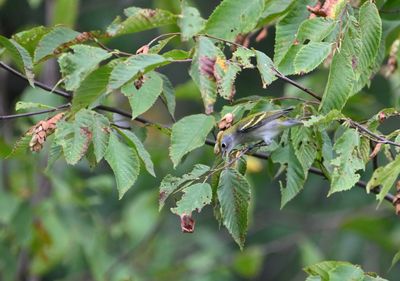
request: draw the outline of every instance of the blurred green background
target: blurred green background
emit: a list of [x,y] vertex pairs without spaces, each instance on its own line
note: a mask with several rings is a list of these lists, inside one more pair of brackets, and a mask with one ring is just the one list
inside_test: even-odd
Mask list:
[[[397,264],[389,271],[392,258],[400,248],[400,224],[392,206],[385,201],[378,209],[373,195],[367,195],[364,190],[357,188],[327,197],[328,182],[315,175],[309,175],[304,191],[280,211],[279,179],[272,176],[276,168],[267,162],[249,158],[248,177],[253,187],[252,216],[245,249],[241,252],[224,228],[220,228],[213,216],[210,206],[195,216],[197,226],[193,234],[181,233],[179,218],[166,209],[158,213],[158,184],[167,173],[179,175],[189,170],[197,163],[211,164],[214,158],[211,146],[195,150],[175,172],[168,156],[168,139],[155,129],[148,129],[145,143],[152,155],[158,177],[155,179],[143,171],[134,187],[119,202],[112,172],[104,163],[93,169],[84,161],[75,166],[68,166],[60,159],[51,170],[44,172],[47,162],[48,147],[39,154],[26,154],[12,160],[4,160],[17,138],[44,116],[28,118],[0,122],[0,266],[0,280],[75,280],[281,280],[305,280],[302,267],[324,260],[345,260],[362,266],[365,271],[373,271],[390,280],[399,280],[400,268]],[[128,6],[164,8],[179,14],[179,0],[132,1],[128,0],[0,0],[0,34],[8,37],[17,32],[38,25],[66,24],[80,31],[103,30]],[[344,112],[357,120],[368,118],[382,108],[398,105],[400,78],[398,70],[389,80],[379,75],[374,79],[370,88],[352,98]],[[49,104],[62,104],[62,100],[39,89],[32,89],[23,81],[0,69],[0,115],[12,114],[17,100],[34,101]],[[173,81],[177,94],[177,118],[203,111],[199,93],[189,78],[187,64],[174,64],[160,70]],[[261,81],[252,69],[241,73],[237,85],[237,96],[259,95],[270,96],[297,95],[308,98],[294,88],[278,81],[266,90],[261,88]],[[156,30],[121,37],[106,43],[110,47],[133,52],[160,33],[175,31],[176,27]],[[299,81],[317,92],[322,94],[328,72],[321,68]],[[171,122],[162,104],[157,104],[145,117],[164,124]],[[259,43],[251,42],[253,47],[273,56],[274,30],[272,26],[265,41]],[[52,84],[58,80],[55,64],[42,68],[39,80]],[[206,19],[219,0],[191,1]],[[123,107],[127,104],[121,96],[115,96],[113,102]],[[392,130],[400,120],[391,120],[383,130]],[[371,172],[369,167],[365,179],[369,179]],[[222,103],[216,107],[221,110]]]

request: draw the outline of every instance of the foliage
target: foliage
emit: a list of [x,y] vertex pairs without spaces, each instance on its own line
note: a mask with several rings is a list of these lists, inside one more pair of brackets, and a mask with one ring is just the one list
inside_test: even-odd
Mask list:
[[[61,78],[58,84],[62,90],[43,87],[48,91],[60,94],[68,99],[64,117],[58,123],[52,139],[49,134],[42,136],[50,148],[47,173],[51,173],[51,167],[60,156],[69,164],[74,166],[85,158],[92,168],[102,169],[102,158],[107,162],[114,174],[119,200],[142,178],[141,164],[150,175],[161,181],[159,191],[159,210],[173,198],[176,203],[169,210],[180,217],[183,231],[188,223],[194,228],[193,213],[211,206],[219,223],[224,225],[241,250],[246,251],[245,242],[252,215],[252,186],[246,175],[246,166],[249,173],[253,168],[251,158],[241,157],[246,153],[268,160],[267,166],[272,175],[285,174],[285,180],[280,182],[281,209],[303,191],[311,172],[328,179],[330,186],[328,195],[349,190],[358,185],[376,193],[379,201],[390,198],[400,171],[398,128],[385,133],[378,127],[389,118],[398,115],[396,109],[378,108],[379,112],[366,122],[357,121],[347,108],[351,100],[362,97],[379,71],[386,56],[400,64],[399,47],[393,56],[393,46],[400,35],[400,19],[385,19],[375,1],[362,1],[358,4],[347,1],[326,1],[322,9],[315,1],[300,1],[224,0],[215,8],[207,19],[203,18],[199,9],[190,5],[191,1],[181,1],[180,13],[163,9],[130,7],[124,10],[124,19],[118,17],[101,31],[78,32],[66,26],[36,27],[18,33],[9,38],[0,35],[0,45],[3,49],[2,57],[16,65],[31,85],[35,85],[34,75],[49,60],[56,57]],[[290,105],[294,108],[287,118],[302,120],[302,125],[288,129],[282,128],[283,133],[268,148],[249,143],[236,147],[230,155],[217,154],[214,165],[203,165],[189,157],[198,155],[198,149],[208,145],[216,145],[216,152],[220,151],[221,131],[216,137],[216,129],[223,131],[233,121],[227,121],[226,113],[232,113],[234,123],[249,114],[285,108]],[[177,66],[186,67],[191,78],[192,89],[201,96],[205,112],[195,112],[175,120],[176,96],[172,77],[161,73],[164,66]],[[324,262],[305,268],[310,280],[384,280],[354,265],[343,262]],[[169,174],[161,180],[154,161],[156,155],[144,143],[136,127],[142,127],[149,132],[149,139],[164,135],[170,140],[169,155],[174,169],[191,171],[179,177]],[[244,92],[238,88],[241,73],[256,76],[260,86],[268,91],[281,80],[302,90],[302,95],[273,98]],[[165,33],[140,47],[135,54],[105,47],[109,40],[156,28],[164,31],[172,26],[180,32]],[[250,47],[253,35],[258,34],[257,41],[263,40],[266,35],[261,34],[271,26],[276,28],[273,59],[263,50]],[[8,155],[15,158],[29,147],[34,137],[41,132],[27,130]],[[319,95],[300,83],[316,73],[323,73],[326,81]],[[16,110],[38,109],[59,110],[56,106],[32,99],[18,101]],[[158,100],[163,104],[173,124],[148,120],[142,116],[155,116]],[[97,256],[96,243],[83,236],[82,243],[86,257]],[[100,258],[99,265],[90,264],[94,278],[101,280],[105,272],[94,270],[102,267]],[[377,154],[385,166],[376,167]],[[130,113],[118,108],[129,103]],[[67,18],[59,21],[70,24],[73,19]],[[297,80],[287,77],[289,75],[303,76]],[[368,184],[361,181],[361,177],[368,179]],[[118,115],[128,118],[122,122]],[[391,1],[379,1],[390,5]],[[374,169],[371,177],[370,166]],[[77,9],[74,1],[72,9]]]

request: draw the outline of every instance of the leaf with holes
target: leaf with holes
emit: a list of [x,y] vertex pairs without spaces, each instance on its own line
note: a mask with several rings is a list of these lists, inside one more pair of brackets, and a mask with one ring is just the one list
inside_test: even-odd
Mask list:
[[293,145],[294,151],[303,168],[305,178],[307,178],[309,168],[312,166],[317,155],[317,145],[315,136],[312,128],[302,127],[304,126],[298,126],[300,127],[295,127],[291,129],[291,141]]
[[204,31],[206,33],[223,39],[232,40],[238,35],[247,33],[253,30],[261,16],[264,9],[264,0],[251,0],[247,1],[237,0],[225,0],[215,9],[208,19]]
[[219,58],[225,58],[225,57],[221,50],[215,46],[213,42],[209,38],[201,37],[197,39],[197,43],[190,70],[190,75],[197,86],[200,90],[204,105],[206,114],[213,113],[214,104],[216,100],[217,95],[216,84],[214,74],[214,65],[218,57]]
[[75,115],[75,121],[69,122],[62,120],[57,123],[57,128],[55,132],[55,137],[54,141],[59,145],[63,147],[64,156],[68,164],[75,165],[85,154],[92,140],[93,135],[90,128],[91,128],[93,119],[91,114],[86,110],[82,110]]
[[15,110],[17,111],[34,108],[49,109],[55,109],[55,107],[39,103],[34,102],[30,102],[18,101],[15,106]]
[[190,214],[194,211],[200,212],[203,207],[211,203],[212,195],[211,186],[207,183],[198,183],[189,186],[183,189],[183,194],[181,199],[176,203],[176,207],[171,209],[172,212],[180,216],[186,214],[186,215]]
[[45,35],[51,31],[52,29],[48,27],[41,26],[37,26],[37,27],[19,32],[13,35],[12,38],[28,51],[32,58],[34,56],[34,52],[39,42],[43,37]]
[[70,91],[76,90],[80,86],[82,81],[87,77],[87,75],[97,68],[98,64],[102,61],[110,57],[112,55],[108,52],[100,48],[83,45],[75,45],[71,47],[72,52],[62,54],[58,60],[60,67],[60,71],[63,77],[63,81],[66,89]]
[[42,37],[38,44],[34,54],[34,62],[37,63],[48,56],[55,54],[58,48],[67,43],[75,39],[80,33],[65,27],[59,26],[55,27],[48,33]]
[[387,194],[394,185],[400,173],[400,156],[397,156],[394,161],[391,162],[385,166],[379,168],[375,170],[367,186],[367,191],[369,192],[376,187],[381,186],[381,190],[377,196],[380,204],[384,199]]
[[124,13],[127,18],[122,21],[121,17],[117,17],[107,29],[107,33],[111,36],[117,36],[125,34],[134,33],[158,27],[172,24],[176,23],[177,16],[168,11],[159,9],[144,9],[135,7],[131,7],[124,10]]
[[128,98],[131,108],[132,114],[132,119],[134,119],[138,116],[150,109],[162,92],[163,88],[163,79],[155,72],[151,72],[144,75],[143,78],[144,81],[138,90],[134,84],[135,83],[129,83],[121,88],[122,93]]
[[185,41],[189,40],[191,37],[195,35],[203,29],[206,21],[202,18],[199,12],[196,8],[188,6],[186,2],[186,0],[182,0],[184,1],[181,1],[181,8],[182,14],[178,20],[178,26],[180,27],[182,35],[182,40]]
[[215,121],[213,117],[202,114],[197,114],[195,115],[191,115],[183,118],[173,125],[171,137],[170,156],[175,168],[180,162],[183,156],[189,152],[195,149],[204,145],[207,136],[213,127]]
[[94,111],[88,111],[92,116],[92,122],[91,127],[93,147],[96,162],[98,163],[104,156],[106,152],[109,143],[110,133],[110,122],[105,116]]
[[281,183],[281,209],[300,192],[303,188],[306,178],[302,164],[299,160],[296,154],[292,143],[289,143],[283,147],[280,147],[273,152],[271,156],[274,163],[279,163],[287,167],[286,174],[286,184],[284,187]]
[[308,118],[309,119],[303,122],[303,123],[305,127],[310,127],[318,125],[325,126],[329,125],[334,121],[342,119],[346,118],[345,117],[340,111],[336,110],[333,110],[328,113],[329,114],[323,115],[319,115],[317,116],[313,115]]
[[187,186],[191,184],[209,171],[210,167],[200,164],[196,164],[191,172],[184,175],[180,177],[176,177],[169,174],[163,178],[159,188],[159,210],[162,209],[168,197],[176,190],[182,186]]
[[275,80],[277,79],[275,75],[274,66],[274,64],[270,58],[265,54],[259,51],[256,51],[257,65],[257,67],[260,73],[263,85],[263,88],[265,88]]
[[233,62],[223,59],[219,59],[215,62],[214,71],[214,75],[216,79],[217,86],[217,90],[220,96],[228,100],[232,100],[236,92],[235,83],[236,77],[241,70],[240,66]]
[[105,155],[105,159],[108,163],[113,171],[115,176],[117,187],[119,195],[120,200],[124,195],[133,185],[136,181],[139,174],[140,166],[139,160],[136,151],[123,142],[119,140],[118,135],[112,131],[110,136],[109,145],[107,151]]
[[352,59],[353,47],[353,40],[356,40],[356,34],[350,32],[346,34],[341,46],[340,51],[336,52],[333,58],[330,69],[328,79],[319,109],[321,113],[326,114],[330,112],[331,110],[336,109],[340,111],[346,103],[348,98],[352,95],[355,76]]
[[365,168],[364,164],[359,154],[358,148],[360,144],[360,139],[359,135],[355,130],[351,129],[347,129],[343,134],[336,142],[334,146],[334,150],[338,156],[331,161],[333,169],[331,180],[331,187],[329,191],[328,196],[336,192],[348,190],[352,188],[359,179],[360,175],[356,172]]
[[252,50],[242,47],[238,47],[232,56],[232,61],[236,62],[237,63],[243,68],[253,68],[254,66],[251,62],[251,58],[255,56],[256,54],[254,50]]
[[118,63],[112,70],[108,86],[108,91],[115,90],[136,78],[140,75],[144,73],[148,72],[158,67],[169,63],[170,61],[162,56],[157,54],[138,54],[130,57],[124,61]]
[[294,1],[285,17],[281,20],[280,20],[276,26],[276,31],[274,51],[274,64],[279,65],[291,46],[295,40],[299,25],[309,16],[309,13],[305,7],[311,3],[307,0],[298,0]]
[[223,223],[241,249],[243,249],[248,226],[248,220],[250,200],[251,193],[250,192],[250,186],[246,178],[237,171],[230,168],[222,171],[219,181],[217,192]]

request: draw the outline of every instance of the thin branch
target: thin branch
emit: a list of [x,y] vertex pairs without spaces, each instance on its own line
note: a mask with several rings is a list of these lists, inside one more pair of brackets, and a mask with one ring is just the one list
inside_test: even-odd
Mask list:
[[276,69],[274,68],[272,68],[278,78],[290,84],[307,93],[319,101],[323,100],[322,99],[321,97],[312,91],[305,87],[292,80],[281,73]]
[[[33,82],[35,86],[50,92],[68,99],[70,99],[73,97],[68,93],[61,90],[55,89],[54,89],[48,85],[35,80]],[[13,68],[4,63],[5,62],[0,61],[0,67],[11,73],[20,78],[24,80],[28,81],[28,78],[23,74],[19,72]]]
[[360,124],[350,119],[347,119],[347,120],[350,124],[352,126],[356,128],[370,136],[376,139],[372,141],[374,141],[380,143],[393,145],[394,146],[400,147],[400,144],[389,140],[372,132],[371,131]]
[[[94,108],[95,109],[108,112],[115,113],[128,118],[131,119],[132,119],[132,115],[128,112],[115,108],[108,106],[102,105],[100,105]],[[134,120],[139,122],[145,125],[156,124],[144,118],[140,117],[136,117]]]
[[271,98],[271,101],[275,101],[288,100],[294,100],[299,101],[305,103],[309,103],[318,105],[321,104],[317,101],[313,101],[304,99],[297,97],[278,97],[276,98]]
[[70,104],[65,104],[54,108],[40,111],[25,113],[10,115],[0,116],[0,120],[7,120],[19,118],[31,116],[39,115],[57,111],[60,110],[70,107]]
[[248,48],[243,45],[232,41],[217,37],[207,34],[198,34],[196,37],[200,36],[205,37],[212,39],[216,39],[215,40],[223,42],[230,45],[235,45],[235,46],[247,49],[250,49]]

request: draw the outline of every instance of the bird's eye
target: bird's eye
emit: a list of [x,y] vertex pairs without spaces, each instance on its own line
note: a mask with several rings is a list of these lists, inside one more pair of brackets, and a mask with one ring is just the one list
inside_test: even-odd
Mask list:
[[221,145],[222,148],[226,148],[226,143],[223,142]]

